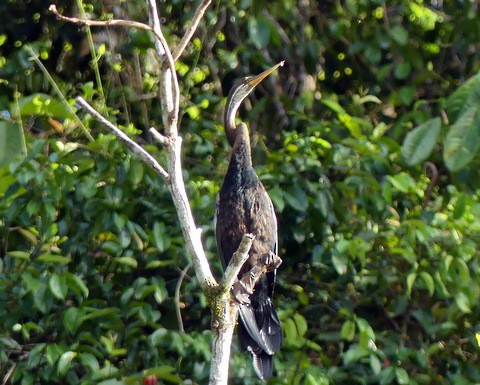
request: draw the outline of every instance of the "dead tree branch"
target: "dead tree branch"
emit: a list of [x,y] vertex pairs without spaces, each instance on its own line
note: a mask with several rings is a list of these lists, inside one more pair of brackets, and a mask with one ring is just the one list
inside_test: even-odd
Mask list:
[[210,4],[212,0],[202,0],[202,2],[197,9],[189,27],[188,28],[185,34],[181,40],[179,44],[175,49],[173,53],[173,58],[176,62],[181,55],[184,50],[187,46],[191,39],[194,33],[197,28],[200,21],[203,17],[206,10]]
[[[220,286],[213,276],[201,240],[201,229],[196,226],[189,203],[182,174],[181,153],[182,138],[178,134],[179,130],[178,123],[180,91],[174,62],[181,54],[193,35],[211,0],[203,0],[196,12],[191,24],[173,55],[166,41],[161,29],[160,19],[155,0],[147,0],[150,25],[122,20],[99,21],[83,20],[59,15],[55,7],[51,5],[50,10],[63,20],[74,23],[93,26],[102,26],[113,25],[140,28],[152,31],[155,38],[155,48],[160,66],[160,99],[162,107],[162,118],[163,126],[162,133],[152,127],[150,132],[166,151],[165,169],[146,151],[100,114],[81,97],[77,98],[77,103],[102,124],[111,131],[148,165],[153,168],[168,185],[177,213],[188,253],[201,287],[206,295],[212,310],[212,328],[213,334],[210,385],[226,385],[228,381],[228,373],[231,343],[238,313],[239,300],[242,296],[242,289],[251,292],[255,284],[261,276],[282,262],[277,256],[272,255],[258,256],[255,266],[238,281],[237,277],[241,268],[248,258],[254,235],[246,234],[226,269]],[[230,288],[235,287],[234,281],[240,285],[239,295],[232,296]]]
[[77,97],[76,100],[79,105],[83,108],[98,121],[106,127],[119,139],[123,142],[137,155],[148,165],[160,175],[163,179],[167,181],[169,180],[169,176],[162,166],[158,163],[156,159],[135,142],[129,138],[126,134],[96,111],[92,106],[81,97]]

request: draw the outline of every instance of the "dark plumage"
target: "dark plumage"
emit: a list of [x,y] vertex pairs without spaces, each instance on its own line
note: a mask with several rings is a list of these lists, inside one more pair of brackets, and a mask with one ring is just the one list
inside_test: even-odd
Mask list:
[[[216,212],[216,234],[217,244],[224,268],[226,267],[240,243],[245,233],[256,235],[250,251],[249,258],[240,271],[239,278],[255,264],[257,258],[271,252],[277,255],[277,223],[272,203],[262,184],[258,178],[252,166],[249,133],[244,122],[235,127],[235,115],[241,103],[257,84],[276,69],[281,64],[277,65],[259,75],[242,79],[233,88],[228,97],[225,112],[225,127],[227,138],[232,147],[232,152],[228,169],[218,197]],[[276,271],[272,271],[263,275],[256,284],[253,293],[249,297],[251,303],[241,303],[239,309],[240,318],[238,333],[240,348],[250,353],[256,373],[262,380],[266,380],[273,374],[272,355],[280,349],[283,339],[281,325],[271,300],[273,295]]]

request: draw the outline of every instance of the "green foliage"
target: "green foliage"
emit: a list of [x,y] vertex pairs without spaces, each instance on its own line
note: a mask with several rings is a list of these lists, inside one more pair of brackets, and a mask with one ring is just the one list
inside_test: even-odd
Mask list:
[[[226,168],[229,149],[221,125],[222,102],[235,78],[252,74],[284,58],[287,65],[253,94],[240,115],[251,127],[255,168],[271,196],[278,215],[281,264],[275,298],[285,333],[285,345],[275,357],[276,376],[268,383],[296,385],[359,384],[479,384],[480,308],[478,156],[479,21],[476,1],[462,4],[397,1],[295,2],[284,0],[268,3],[246,1],[215,3],[207,13],[190,45],[176,64],[182,86],[182,135],[184,139],[184,175],[197,223],[203,228],[203,242],[218,272],[212,221],[214,200]],[[179,333],[174,294],[181,270],[189,263],[168,190],[157,176],[87,115],[78,114],[94,141],[90,141],[74,116],[76,94],[80,94],[161,160],[163,152],[151,144],[145,129],[153,125],[161,129],[161,107],[154,93],[158,91],[158,64],[149,52],[153,42],[148,32],[109,28],[107,40],[98,29],[92,30],[92,42],[78,28],[49,17],[43,1],[35,0],[27,6],[16,0],[0,6],[0,13],[19,20],[0,34],[0,137],[13,127],[17,138],[25,134],[27,155],[15,157],[6,153],[20,155],[20,141],[0,141],[0,289],[0,377],[9,374],[11,384],[138,384],[154,373],[162,383],[207,383],[210,355],[209,311],[191,270],[182,284],[179,302],[186,334]],[[176,46],[195,10],[195,2],[160,2],[167,41]],[[232,348],[231,384],[257,384],[248,356]],[[145,5],[141,0],[118,4],[127,19],[146,20]],[[92,19],[119,17],[106,4],[95,1],[83,6]],[[36,52],[51,78],[32,59],[26,43]],[[73,1],[58,6],[61,12],[70,15]]]

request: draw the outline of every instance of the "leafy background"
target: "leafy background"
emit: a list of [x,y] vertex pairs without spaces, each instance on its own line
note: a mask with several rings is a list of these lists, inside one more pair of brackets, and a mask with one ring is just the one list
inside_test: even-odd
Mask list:
[[[251,127],[255,168],[270,194],[278,215],[282,264],[275,299],[285,331],[285,345],[275,357],[276,375],[269,384],[480,384],[479,347],[480,260],[477,245],[480,234],[479,171],[480,25],[478,1],[461,2],[383,1],[217,1],[211,5],[187,51],[177,63],[182,90],[182,135],[184,139],[184,173],[192,206],[216,274],[220,273],[212,226],[214,199],[226,170],[229,150],[220,120],[225,96],[236,78],[257,72],[283,59],[287,64],[250,97],[240,115]],[[206,384],[210,357],[209,311],[189,263],[169,193],[157,176],[74,104],[74,96],[81,95],[161,160],[163,150],[155,146],[145,130],[152,125],[161,128],[161,109],[157,94],[158,79],[151,38],[145,31],[108,28],[87,29],[61,22],[48,13],[44,0],[11,0],[0,3],[0,373],[8,384],[140,384],[148,374],[156,374],[161,383]],[[57,7],[65,15],[83,15],[97,19],[116,17],[145,21],[147,13],[143,1],[75,1],[58,2]],[[197,7],[196,2],[174,1],[160,3],[167,39],[175,47]],[[258,384],[248,358],[233,346],[231,384]],[[177,305],[182,314],[182,330],[177,317]]]

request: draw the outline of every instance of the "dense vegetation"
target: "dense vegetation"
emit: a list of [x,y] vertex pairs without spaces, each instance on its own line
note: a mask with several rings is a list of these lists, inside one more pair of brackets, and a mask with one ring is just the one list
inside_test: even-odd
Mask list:
[[[182,85],[184,165],[190,200],[213,266],[220,275],[212,224],[214,200],[226,168],[229,148],[220,121],[225,96],[235,78],[255,73],[283,59],[287,65],[252,96],[240,116],[251,125],[256,170],[269,191],[278,215],[282,259],[275,300],[285,331],[285,345],[275,360],[276,374],[269,384],[474,384],[480,382],[480,255],[476,245],[480,239],[479,165],[480,131],[480,23],[477,0],[435,2],[396,0],[252,2],[248,0],[216,2],[208,10],[191,45],[176,64]],[[43,0],[9,1],[0,4],[0,178],[0,375],[12,384],[137,384],[154,372],[162,383],[203,384],[207,382],[210,356],[209,310],[191,269],[179,280],[189,261],[168,190],[154,173],[75,105],[74,96],[81,95],[156,155],[162,154],[145,131],[151,125],[161,128],[156,61],[151,52],[152,40],[146,31],[109,28],[85,29],[56,20]],[[82,5],[87,17],[145,20],[147,13],[143,1],[92,1]],[[174,47],[196,9],[195,2],[175,1],[161,3],[165,34]],[[248,358],[233,347],[231,384],[257,384]],[[82,0],[59,2],[60,13],[79,16]],[[183,333],[175,312],[181,309]]]

